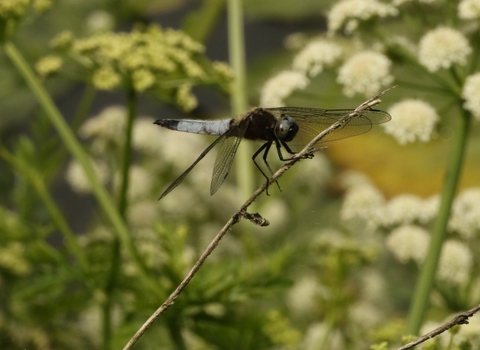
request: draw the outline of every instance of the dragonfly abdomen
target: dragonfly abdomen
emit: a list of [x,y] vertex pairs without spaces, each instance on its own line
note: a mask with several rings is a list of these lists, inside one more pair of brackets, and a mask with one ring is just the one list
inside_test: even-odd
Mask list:
[[199,134],[217,135],[221,135],[228,131],[231,125],[232,119],[227,119],[215,121],[189,120],[165,119],[158,119],[153,123],[172,130],[174,130]]

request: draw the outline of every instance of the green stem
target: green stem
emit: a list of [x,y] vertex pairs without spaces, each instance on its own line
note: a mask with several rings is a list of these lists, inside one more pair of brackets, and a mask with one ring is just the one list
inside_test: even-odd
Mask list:
[[97,199],[100,207],[109,221],[118,237],[132,258],[138,269],[140,279],[157,295],[159,289],[153,281],[149,279],[145,266],[131,239],[127,228],[125,224],[114,205],[109,195],[98,178],[87,155],[84,151],[50,97],[22,56],[12,42],[7,41],[4,45],[5,51],[7,55],[23,77],[58,133],[66,147],[76,160],[79,162],[91,184],[93,193]]
[[201,3],[201,7],[196,11],[190,13],[183,22],[183,31],[193,39],[201,43],[205,43],[216,24],[219,18],[222,14],[224,10],[225,0],[206,0]]
[[429,297],[433,288],[436,271],[441,252],[442,247],[447,235],[447,228],[451,207],[458,184],[465,153],[467,137],[471,116],[467,111],[463,110],[462,116],[458,119],[453,139],[453,147],[447,165],[446,177],[441,199],[440,207],[434,224],[431,241],[425,262],[421,270],[419,278],[414,293],[413,301],[409,311],[407,326],[407,334],[417,335],[424,319],[428,306]]
[[[125,134],[126,134],[123,152],[123,156],[121,174],[121,184],[118,199],[118,210],[121,217],[126,221],[127,198],[129,183],[129,171],[131,163],[132,153],[132,144],[133,122],[136,115],[137,100],[135,90],[129,89],[127,98],[128,110],[127,124]],[[120,267],[120,241],[116,236],[112,244],[112,252],[110,270],[107,282],[105,288],[105,302],[103,306],[103,320],[102,324],[103,332],[103,349],[110,349],[111,345],[111,316],[113,300],[113,296]]]
[[[229,49],[230,63],[234,72],[235,77],[231,86],[231,97],[232,113],[235,117],[247,110],[246,81],[246,70],[243,25],[243,21],[242,0],[228,0],[227,6],[228,14],[229,44]],[[254,187],[253,182],[253,167],[251,159],[252,152],[251,147],[248,143],[244,143],[237,153],[237,179],[241,192],[244,196],[248,196],[252,191]]]
[[124,220],[127,206],[127,198],[129,183],[129,171],[131,163],[132,153],[132,145],[133,123],[136,115],[137,99],[136,93],[133,88],[128,91],[127,103],[128,105],[128,113],[126,129],[126,137],[124,146],[123,155],[121,174],[121,180],[122,180],[119,194],[118,199],[118,208],[120,215]]
[[[235,77],[231,85],[231,103],[233,116],[237,116],[247,111],[246,76],[245,49],[244,44],[243,19],[242,0],[228,0],[227,4],[229,37],[229,51],[230,61]],[[244,142],[238,149],[236,157],[236,168],[237,182],[243,197],[248,198],[254,190],[254,170],[251,156],[254,152],[250,143]],[[254,241],[251,232],[251,224],[244,228],[242,241],[248,253],[253,255],[256,251]]]

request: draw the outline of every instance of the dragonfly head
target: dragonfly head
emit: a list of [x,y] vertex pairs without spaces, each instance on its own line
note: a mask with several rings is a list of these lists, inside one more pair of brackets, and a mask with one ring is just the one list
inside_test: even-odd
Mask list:
[[286,115],[282,114],[280,119],[277,122],[275,128],[275,135],[277,139],[283,141],[288,142],[292,140],[298,132],[299,128],[294,118]]

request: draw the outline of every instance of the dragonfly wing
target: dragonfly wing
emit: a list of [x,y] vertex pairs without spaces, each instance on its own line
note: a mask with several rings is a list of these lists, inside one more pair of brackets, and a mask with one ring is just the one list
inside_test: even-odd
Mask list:
[[204,150],[191,166],[182,173],[176,180],[172,182],[168,188],[163,192],[159,198],[159,200],[160,200],[168,194],[180,184],[181,184],[186,177],[195,166],[218,144],[222,142],[225,138],[225,134],[220,136],[219,136],[213,143]]
[[[236,126],[224,135],[226,136],[221,141],[221,146],[216,158],[212,177],[210,193],[212,196],[220,188],[228,175],[232,166],[236,152],[238,148],[249,123],[249,120],[244,120],[242,123]],[[228,136],[230,135],[236,135],[234,136]]]
[[[302,147],[313,139],[318,134],[353,111],[353,109],[342,109],[330,110],[310,108],[285,107],[265,109],[279,116],[283,114],[293,117],[299,126],[299,130],[296,136],[288,145]],[[328,134],[318,142],[328,142],[362,134],[369,131],[373,124],[378,124],[386,122],[391,119],[390,115],[384,111],[371,109],[365,111],[359,116],[352,118],[348,123]]]

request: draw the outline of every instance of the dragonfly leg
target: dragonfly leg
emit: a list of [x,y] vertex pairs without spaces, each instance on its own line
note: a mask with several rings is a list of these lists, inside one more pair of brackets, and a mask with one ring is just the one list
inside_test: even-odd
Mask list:
[[[281,151],[281,147],[279,142],[281,142],[281,145],[284,147],[287,152],[295,156],[296,152],[293,152],[285,141],[280,141],[276,140],[276,144],[278,153],[280,160],[284,161],[288,161],[292,159],[292,157],[287,158],[283,158],[282,152]],[[313,158],[314,155],[312,153],[308,153],[302,158],[309,159]]]
[[[269,142],[267,147],[265,149],[263,157],[264,162],[266,165],[271,175],[273,175],[273,172],[269,164],[267,159],[268,153],[270,149],[272,142]],[[280,192],[282,192],[282,189],[277,180],[275,180],[275,182]],[[268,188],[267,189],[268,191]]]
[[296,153],[292,151],[284,141],[275,140],[277,151],[279,158],[282,161],[287,161],[291,159],[291,157],[289,158],[284,158],[282,153],[281,151],[281,147],[283,144],[283,146],[287,152],[293,155]]
[[[269,183],[269,178],[264,172],[256,161],[256,157],[263,151],[264,151],[263,159],[271,175],[273,175],[273,172],[267,160],[267,156],[271,146],[272,142],[273,141],[269,141],[264,144],[256,151],[252,157],[253,162],[265,178],[267,183],[266,194],[269,195],[268,191]],[[275,181],[280,191],[282,191],[282,190],[278,182],[279,181]]]

